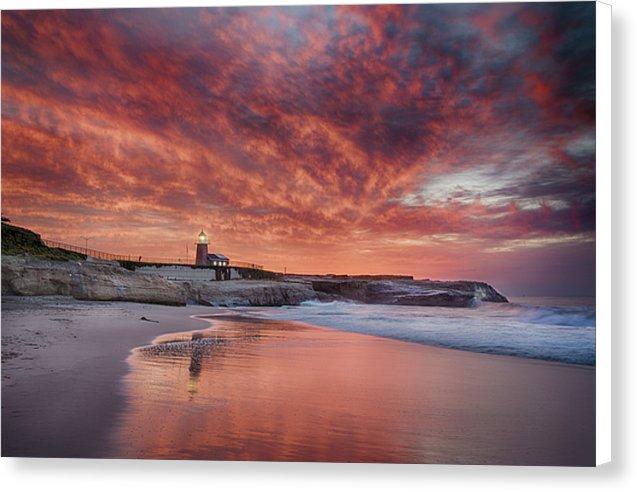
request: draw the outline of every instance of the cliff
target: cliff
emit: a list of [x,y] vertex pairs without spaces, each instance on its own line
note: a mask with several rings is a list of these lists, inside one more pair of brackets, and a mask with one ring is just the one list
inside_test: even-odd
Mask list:
[[188,303],[219,306],[274,306],[298,304],[304,301],[317,299],[317,293],[309,286],[304,284],[261,280],[243,280],[216,282],[176,282],[167,280],[157,275],[136,273],[120,266],[117,262],[89,261],[50,261],[27,255],[2,257],[2,294],[29,296],[60,295],[69,296],[81,300],[114,301],[124,301],[172,305],[184,305]]
[[173,305],[186,305],[186,294],[181,286],[157,276],[138,274],[120,267],[117,263],[90,261],[59,261],[43,260],[27,255],[2,257],[2,294],[11,294],[27,296],[58,295],[70,296],[79,300],[124,301]]
[[370,304],[470,307],[481,301],[490,302],[508,302],[508,300],[489,285],[483,282],[467,281],[455,281],[451,282],[441,281],[397,279],[377,280],[369,280],[357,278],[348,279],[311,279],[312,288],[317,292],[348,299],[359,302]]
[[397,277],[345,277],[341,278],[325,277],[290,278],[282,277],[278,280],[193,281],[187,282],[170,281],[158,275],[131,271],[114,262],[94,261],[54,261],[24,254],[16,256],[2,255],[2,293],[27,296],[58,295],[71,296],[79,300],[124,301],[173,305],[198,304],[216,306],[268,306],[297,305],[308,300],[342,300],[373,304],[469,307],[480,301],[493,302],[507,302],[507,299],[486,283],[470,281],[445,282],[439,281],[421,281]]
[[310,285],[280,281],[237,280],[210,282],[184,282],[189,302],[205,305],[230,307],[235,306],[269,306],[298,305],[304,301],[317,300],[318,296]]

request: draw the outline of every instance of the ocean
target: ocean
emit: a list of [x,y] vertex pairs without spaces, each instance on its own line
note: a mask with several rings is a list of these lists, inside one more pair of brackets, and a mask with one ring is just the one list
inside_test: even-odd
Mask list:
[[509,303],[480,303],[472,308],[455,308],[412,306],[371,305],[348,302],[305,302],[298,306],[286,306],[278,308],[246,308],[241,310],[251,315],[269,319],[298,321],[324,327],[467,351],[522,357],[593,366],[595,365],[595,298],[535,297],[511,298]]

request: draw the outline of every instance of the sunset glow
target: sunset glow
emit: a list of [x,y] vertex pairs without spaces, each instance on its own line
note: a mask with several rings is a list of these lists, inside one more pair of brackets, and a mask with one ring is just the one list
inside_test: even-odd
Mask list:
[[408,274],[421,278],[484,280],[508,295],[589,295],[595,292],[595,3],[441,5],[166,9],[2,12],[2,213],[18,225],[29,227],[49,238],[83,245],[82,236],[91,237],[90,247],[114,253],[174,257],[194,256],[197,235],[204,229],[212,250],[278,271],[305,273]]

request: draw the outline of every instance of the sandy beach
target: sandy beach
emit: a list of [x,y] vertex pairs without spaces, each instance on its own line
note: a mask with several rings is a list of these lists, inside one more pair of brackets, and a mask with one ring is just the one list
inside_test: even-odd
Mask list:
[[[595,368],[458,351],[282,321],[251,320],[202,306],[172,307],[127,303],[81,302],[59,297],[35,298],[2,297],[2,455],[22,456],[154,458],[435,463],[472,463],[581,466],[594,464],[594,423]],[[168,347],[189,341],[194,331],[214,342],[201,351],[137,349],[153,342]]]
[[[128,303],[83,302],[63,297],[20,297],[2,296],[2,456],[67,457],[103,457],[108,455],[106,448],[107,438],[118,415],[124,409],[125,399],[120,381],[129,370],[126,360],[132,348],[147,343],[158,335],[173,330],[205,328],[205,322],[190,319],[188,315],[209,312],[209,308],[195,306],[184,308]],[[156,323],[141,320],[141,316],[160,321]]]

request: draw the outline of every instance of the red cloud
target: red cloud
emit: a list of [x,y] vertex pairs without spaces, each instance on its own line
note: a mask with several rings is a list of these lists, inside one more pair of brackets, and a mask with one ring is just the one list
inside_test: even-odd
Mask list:
[[594,248],[594,159],[586,140],[594,131],[594,57],[594,40],[587,36],[595,11],[585,5],[363,6],[221,9],[178,9],[3,12],[2,20],[2,213],[49,236],[76,242],[81,235],[96,236],[94,247],[132,255],[151,246],[156,256],[182,256],[200,226],[211,232],[215,247],[232,257],[252,260],[276,269],[362,273],[411,273],[421,276],[468,276],[497,248],[524,263],[524,238],[535,248]]

